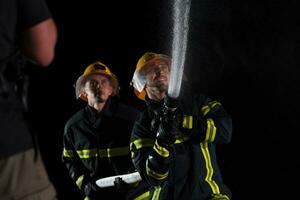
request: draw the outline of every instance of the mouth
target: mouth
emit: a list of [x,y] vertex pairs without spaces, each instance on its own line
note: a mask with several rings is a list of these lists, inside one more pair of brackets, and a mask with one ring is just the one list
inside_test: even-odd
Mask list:
[[166,81],[168,79],[164,76],[159,76],[161,77],[157,77],[156,80],[159,81]]

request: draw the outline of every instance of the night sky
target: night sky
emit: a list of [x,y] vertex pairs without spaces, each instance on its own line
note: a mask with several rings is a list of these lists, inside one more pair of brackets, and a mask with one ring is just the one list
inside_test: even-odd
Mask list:
[[[233,137],[230,144],[218,147],[218,157],[224,181],[232,191],[234,199],[283,199],[296,198],[299,185],[299,155],[298,139],[300,119],[299,97],[300,87],[299,51],[300,45],[300,25],[299,3],[295,1],[267,1],[233,0],[229,1],[213,0],[192,0],[189,38],[185,69],[186,81],[182,89],[188,89],[194,92],[201,92],[221,102],[233,119]],[[120,94],[123,101],[139,108],[144,104],[134,96],[130,83],[137,60],[147,51],[170,54],[172,39],[172,1],[162,0],[124,1],[117,0],[97,1],[67,1],[49,0],[48,4],[58,27],[58,41],[55,59],[49,68],[45,69],[29,66],[31,76],[30,95],[30,115],[41,146],[42,153],[51,179],[57,189],[59,199],[81,199],[67,173],[66,169],[61,162],[63,128],[68,118],[85,105],[75,99],[73,84],[82,73],[87,65],[97,60],[104,62],[119,77],[121,88]]]

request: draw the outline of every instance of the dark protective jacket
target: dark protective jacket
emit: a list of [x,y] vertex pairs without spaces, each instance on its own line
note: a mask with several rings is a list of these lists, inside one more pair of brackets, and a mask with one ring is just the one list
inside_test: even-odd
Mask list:
[[[223,182],[216,158],[216,144],[227,143],[231,140],[232,122],[230,117],[219,102],[213,101],[202,95],[186,95],[179,99],[178,107],[181,111],[184,117],[181,130],[183,131],[181,139],[175,141],[171,148],[165,148],[162,144],[161,146],[156,138],[159,122],[157,122],[163,106],[163,102],[157,102],[147,99],[147,107],[142,114],[134,126],[131,139],[131,147],[133,162],[144,180],[155,188],[155,195],[158,199],[171,200],[188,200],[229,199],[231,195],[229,190]],[[197,125],[196,120],[203,125]]]
[[[133,108],[112,100],[106,104],[106,106],[102,112],[98,113],[94,108],[87,106],[78,112],[68,120],[65,126],[63,139],[64,145],[63,155],[62,159],[68,170],[71,177],[76,183],[80,189],[84,189],[80,186],[87,182],[94,182],[100,178],[124,174],[135,171],[130,156],[129,144],[130,142],[130,136],[134,121],[139,113],[138,111]],[[125,199],[124,194],[120,194],[115,191],[113,187],[107,188],[99,188],[98,195],[103,197],[104,196],[111,198]]]

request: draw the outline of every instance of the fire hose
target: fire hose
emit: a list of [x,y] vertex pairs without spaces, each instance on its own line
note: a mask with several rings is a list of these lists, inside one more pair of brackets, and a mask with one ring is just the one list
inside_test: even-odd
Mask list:
[[125,174],[102,178],[97,180],[95,184],[101,188],[111,187],[115,185],[114,184],[115,179],[119,177],[120,178],[124,181],[129,184],[137,182],[142,180],[140,174],[138,172],[134,172],[134,173]]

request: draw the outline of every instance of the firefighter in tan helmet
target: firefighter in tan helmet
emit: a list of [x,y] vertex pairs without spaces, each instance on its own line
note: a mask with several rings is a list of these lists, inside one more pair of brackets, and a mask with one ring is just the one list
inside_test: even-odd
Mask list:
[[195,200],[229,200],[231,197],[231,192],[223,181],[216,157],[216,148],[218,144],[227,143],[231,140],[232,126],[231,118],[220,103],[209,98],[202,94],[187,93],[184,89],[177,99],[171,99],[167,94],[169,85],[171,65],[170,59],[167,55],[150,52],[146,52],[138,61],[136,67],[132,80],[132,83],[136,96],[146,102],[146,108],[134,125],[131,137],[131,144],[132,160],[143,180],[155,188],[156,199],[163,200]]
[[119,178],[115,179],[113,187],[101,188],[95,184],[98,179],[135,172],[131,160],[129,146],[130,136],[133,124],[140,112],[132,107],[124,104],[120,102],[120,98],[115,98],[118,93],[119,87],[118,79],[104,63],[98,61],[89,65],[78,79],[75,86],[76,97],[88,103],[87,105],[72,116],[70,118],[65,125],[63,140],[64,147],[62,159],[69,172],[70,176],[87,199],[101,199],[104,197],[114,199],[133,199],[137,197],[142,193],[146,192],[147,188],[141,181],[133,184],[129,184]]

